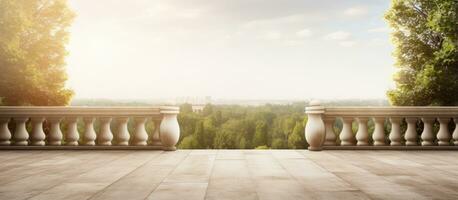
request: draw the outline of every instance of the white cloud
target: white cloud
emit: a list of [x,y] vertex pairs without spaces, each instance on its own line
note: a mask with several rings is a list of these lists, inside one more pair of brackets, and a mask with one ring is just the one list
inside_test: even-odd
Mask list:
[[391,30],[387,27],[379,27],[375,28],[372,28],[367,30],[367,32],[372,33],[387,33]]
[[312,31],[308,29],[304,29],[302,30],[301,30],[297,32],[296,31],[296,35],[299,37],[302,37],[303,38],[312,36]]
[[345,40],[347,41],[343,41],[339,42],[339,45],[346,47],[352,47],[356,45],[357,43],[356,41],[350,40]]
[[365,16],[369,14],[369,9],[367,7],[363,6],[357,6],[349,8],[344,11],[344,14],[348,16],[355,17]]
[[276,31],[269,31],[267,32],[266,32],[262,35],[260,37],[261,39],[270,40],[276,40],[281,39],[282,35],[280,32]]
[[351,33],[344,31],[335,31],[337,32],[333,32],[328,34],[324,36],[324,39],[329,40],[345,40],[351,37]]

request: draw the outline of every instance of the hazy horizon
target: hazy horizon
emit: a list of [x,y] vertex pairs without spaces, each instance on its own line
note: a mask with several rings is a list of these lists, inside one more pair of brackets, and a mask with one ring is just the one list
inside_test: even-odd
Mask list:
[[389,29],[382,16],[389,6],[389,1],[381,0],[366,1],[362,0],[339,1],[335,0],[320,1],[302,0],[277,1],[207,0],[186,1],[168,0],[98,1],[74,0],[69,2],[77,15],[71,30],[68,63],[69,85],[75,92],[77,98],[132,99],[171,98],[190,96],[211,96],[216,99],[331,99],[335,98],[350,99],[362,99],[385,98],[386,91],[393,86],[392,76],[394,60],[391,55],[393,48],[389,41]]

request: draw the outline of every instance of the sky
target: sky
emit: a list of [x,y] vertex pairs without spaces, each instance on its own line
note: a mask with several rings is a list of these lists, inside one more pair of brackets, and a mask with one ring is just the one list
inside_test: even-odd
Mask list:
[[395,71],[392,54],[393,48],[389,38],[390,30],[383,16],[389,6],[388,0],[218,0],[69,0],[70,7],[78,14],[70,30],[70,40],[68,47],[67,69],[69,77],[68,86],[74,90],[77,98],[146,99],[176,98],[189,96],[234,99],[312,99],[385,98],[387,90],[394,87],[392,75]]

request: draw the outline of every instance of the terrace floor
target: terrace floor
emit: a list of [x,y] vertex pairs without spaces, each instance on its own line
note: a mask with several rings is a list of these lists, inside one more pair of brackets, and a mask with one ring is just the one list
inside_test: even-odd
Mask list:
[[45,200],[58,199],[174,199],[178,200],[205,199],[278,199],[282,200],[293,199],[456,199],[458,195],[458,151],[330,151],[312,152],[304,150],[180,150],[173,152],[136,150],[116,151],[73,150],[19,151],[0,151],[0,199],[41,199]]

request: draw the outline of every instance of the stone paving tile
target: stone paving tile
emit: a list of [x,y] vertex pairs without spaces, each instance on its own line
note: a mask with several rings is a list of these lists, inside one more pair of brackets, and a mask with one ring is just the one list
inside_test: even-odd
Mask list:
[[452,151],[330,151],[312,152],[305,150],[179,150],[174,152],[164,151],[0,151],[0,199],[116,199],[250,199],[363,199],[458,199],[458,152]]

